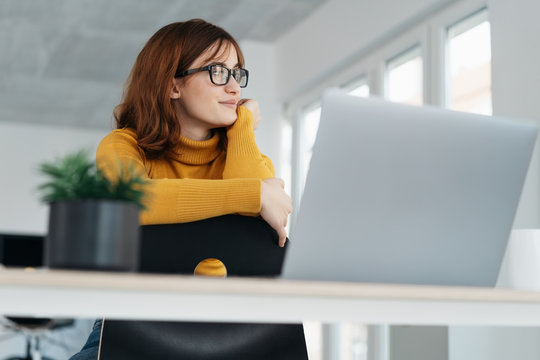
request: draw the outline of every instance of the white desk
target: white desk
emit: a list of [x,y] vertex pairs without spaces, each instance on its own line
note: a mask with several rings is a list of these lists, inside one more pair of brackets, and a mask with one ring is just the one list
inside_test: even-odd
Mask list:
[[233,278],[221,279],[184,276],[38,270],[32,272],[10,269],[0,271],[0,315],[93,318],[102,316],[121,319],[134,319],[269,322],[300,322],[304,320],[319,320],[325,322],[353,321],[372,324],[463,325],[540,326],[540,293],[497,289],[320,282],[290,281],[275,279]]

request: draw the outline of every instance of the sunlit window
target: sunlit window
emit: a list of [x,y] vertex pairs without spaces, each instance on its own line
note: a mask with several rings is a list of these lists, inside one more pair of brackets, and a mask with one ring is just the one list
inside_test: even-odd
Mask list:
[[321,115],[321,108],[320,103],[315,103],[305,109],[301,121],[301,127],[300,148],[301,154],[299,167],[299,178],[300,182],[299,195],[301,198],[312,155],[313,147],[318,129]]
[[361,97],[368,97],[370,94],[370,89],[367,80],[366,76],[362,76],[347,83],[342,86],[343,89],[347,91],[348,94]]
[[291,194],[292,168],[292,140],[293,132],[292,127],[290,123],[286,123],[282,125],[281,134],[281,159],[280,176],[285,182],[285,191],[289,194]]
[[354,323],[342,323],[340,327],[340,331],[342,339],[340,355],[340,359],[355,360],[367,360],[367,340],[368,333],[366,325]]
[[446,69],[447,73],[446,90],[446,106],[454,110],[478,113],[490,115],[492,111],[491,78],[491,50],[490,27],[487,10],[483,10],[451,26],[447,30],[446,58],[447,64]]
[[414,105],[419,105],[423,104],[423,62],[421,48],[418,45],[410,49],[387,61],[386,66],[386,89],[385,94],[388,99],[392,101]]

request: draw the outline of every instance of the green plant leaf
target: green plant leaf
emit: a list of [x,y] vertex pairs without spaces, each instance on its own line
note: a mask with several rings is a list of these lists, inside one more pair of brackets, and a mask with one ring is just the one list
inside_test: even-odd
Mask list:
[[38,187],[42,194],[41,201],[48,203],[57,201],[101,199],[125,201],[133,203],[144,209],[143,201],[145,195],[144,187],[147,183],[146,179],[135,171],[133,166],[121,164],[118,180],[110,181],[101,170],[96,168],[94,161],[90,160],[88,151],[82,150],[51,162],[40,164],[39,171],[49,179]]

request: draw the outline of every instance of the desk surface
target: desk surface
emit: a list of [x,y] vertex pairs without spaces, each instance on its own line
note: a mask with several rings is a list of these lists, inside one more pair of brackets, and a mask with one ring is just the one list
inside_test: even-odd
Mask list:
[[354,283],[299,281],[276,279],[244,278],[210,278],[174,275],[163,275],[45,270],[27,271],[16,269],[0,269],[0,313],[8,315],[93,318],[102,316],[120,319],[190,320],[203,321],[284,322],[296,323],[305,320],[317,320],[325,322],[360,322],[374,324],[406,324],[540,326],[540,293],[505,289]]

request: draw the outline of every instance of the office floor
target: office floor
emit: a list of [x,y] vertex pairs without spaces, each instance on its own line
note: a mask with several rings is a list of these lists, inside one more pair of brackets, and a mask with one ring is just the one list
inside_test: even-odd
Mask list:
[[[73,354],[80,350],[87,338],[91,328],[93,320],[80,319],[76,321],[74,326],[57,330],[50,334],[47,339],[41,342],[41,348],[44,355],[56,360],[63,360],[68,358]],[[6,329],[0,325],[0,359],[3,359],[14,356],[20,356],[24,355],[26,350],[25,339],[22,334],[15,334],[11,331]],[[60,346],[55,343],[64,344],[65,347]]]

